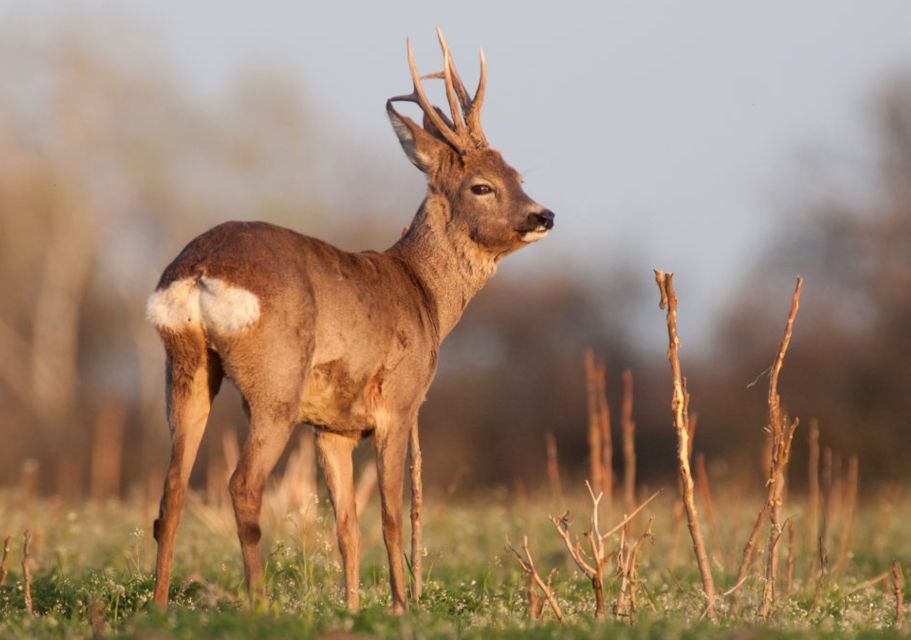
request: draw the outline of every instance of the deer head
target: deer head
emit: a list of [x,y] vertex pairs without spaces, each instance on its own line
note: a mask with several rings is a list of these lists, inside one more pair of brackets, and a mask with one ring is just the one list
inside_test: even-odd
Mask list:
[[[486,66],[483,50],[480,54],[480,78],[474,97],[469,96],[456,69],[442,32],[437,29],[444,60],[442,72],[422,76],[418,73],[410,40],[407,44],[408,62],[413,83],[413,93],[388,99],[386,109],[394,130],[408,159],[427,176],[428,191],[425,206],[436,206],[446,218],[447,233],[456,235],[458,240],[468,240],[494,261],[528,244],[543,238],[554,225],[554,214],[531,199],[524,191],[520,174],[504,161],[499,152],[489,147],[480,123],[480,113],[486,90]],[[422,85],[422,79],[443,79],[451,118],[430,102]],[[392,103],[406,101],[418,104],[423,112],[423,127],[396,111]]]

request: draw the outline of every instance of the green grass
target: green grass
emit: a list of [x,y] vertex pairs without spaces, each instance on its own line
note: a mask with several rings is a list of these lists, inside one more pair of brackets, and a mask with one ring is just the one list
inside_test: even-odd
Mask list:
[[[744,585],[738,603],[725,598],[719,624],[703,621],[699,582],[684,526],[674,560],[671,498],[664,496],[644,513],[655,515],[656,541],[644,547],[640,557],[640,606],[635,623],[594,621],[591,588],[568,558],[547,516],[558,511],[547,496],[523,501],[498,490],[459,501],[432,493],[425,502],[425,593],[421,604],[400,618],[390,615],[386,565],[375,503],[362,517],[362,608],[356,615],[343,610],[339,564],[327,505],[311,504],[301,513],[283,514],[267,508],[263,520],[269,603],[251,611],[245,605],[242,568],[230,510],[207,507],[196,497],[186,511],[178,535],[170,609],[162,614],[150,606],[155,545],[149,533],[155,507],[140,500],[74,507],[46,500],[24,508],[14,494],[0,494],[0,535],[14,535],[8,579],[0,588],[0,637],[87,637],[92,635],[142,637],[314,637],[334,631],[371,637],[439,638],[540,637],[692,638],[697,637],[901,637],[893,628],[894,599],[887,583],[851,592],[855,585],[888,569],[894,558],[911,565],[911,505],[907,499],[880,497],[866,500],[854,526],[852,553],[832,576],[813,607],[813,553],[797,548],[794,592],[778,606],[770,620],[760,625],[755,614],[762,588],[760,566],[764,561],[764,541],[751,579]],[[548,612],[539,623],[527,619],[525,576],[505,546],[507,538],[518,544],[527,533],[535,561],[543,576],[556,566],[553,588],[566,617],[562,625]],[[716,511],[731,518],[721,522],[714,574],[720,591],[729,588],[749,521],[761,499],[717,499]],[[35,616],[25,613],[20,566],[21,533],[27,527],[38,535],[32,569]],[[573,505],[575,533],[587,529],[588,504]],[[830,545],[830,565],[837,565],[843,521]],[[797,524],[797,540],[803,542],[800,504],[785,509]],[[604,585],[608,611],[617,594],[617,583],[611,576]],[[785,574],[787,543],[781,543],[781,576]],[[629,535],[638,537],[645,520],[636,520]]]

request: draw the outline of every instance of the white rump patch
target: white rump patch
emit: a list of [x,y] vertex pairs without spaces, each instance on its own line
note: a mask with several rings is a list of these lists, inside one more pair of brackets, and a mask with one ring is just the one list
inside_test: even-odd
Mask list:
[[184,328],[189,325],[199,325],[201,320],[199,304],[199,297],[195,279],[183,279],[171,283],[167,288],[155,291],[147,300],[146,311],[146,317],[155,327],[177,330]]
[[260,318],[260,305],[258,297],[248,290],[238,287],[234,287],[219,279],[202,277],[199,284],[199,306],[204,325],[218,333],[235,333],[251,327]]
[[260,315],[260,306],[258,297],[248,290],[230,285],[221,279],[202,277],[197,281],[194,277],[175,281],[166,288],[155,292],[148,299],[146,313],[148,320],[157,327],[178,330],[195,325],[220,334],[230,334],[245,330],[255,324]]

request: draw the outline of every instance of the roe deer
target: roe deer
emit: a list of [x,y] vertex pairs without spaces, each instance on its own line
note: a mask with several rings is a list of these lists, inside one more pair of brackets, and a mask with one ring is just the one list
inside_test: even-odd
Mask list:
[[[241,546],[249,599],[265,596],[259,521],[264,484],[298,423],[315,428],[318,452],[336,517],[338,542],[343,563],[347,607],[359,606],[359,540],[353,488],[352,451],[362,438],[375,435],[384,540],[388,554],[393,610],[400,614],[406,607],[402,541],[403,478],[411,430],[417,428],[418,411],[435,374],[440,345],[504,256],[544,237],[553,226],[554,214],[525,195],[519,174],[488,146],[479,118],[487,81],[483,51],[477,92],[469,96],[455,68],[442,33],[438,32],[444,60],[443,71],[426,77],[443,79],[451,118],[430,103],[423,89],[409,40],[406,48],[414,92],[387,100],[386,111],[407,158],[427,176],[427,194],[407,231],[385,252],[348,253],[316,239],[263,222],[226,222],[193,239],[165,270],[147,304],[147,314],[162,338],[166,354],[166,401],[171,440],[170,460],[154,535],[158,545],[154,601],[162,607],[167,604],[174,540],[192,468],[214,396],[227,376],[241,393],[250,422],[249,434],[229,484]],[[414,101],[423,111],[422,127],[392,108],[395,101]]]

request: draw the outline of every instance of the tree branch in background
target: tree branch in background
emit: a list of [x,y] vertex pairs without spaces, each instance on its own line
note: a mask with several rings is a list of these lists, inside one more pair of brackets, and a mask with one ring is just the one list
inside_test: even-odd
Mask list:
[[688,398],[679,360],[679,351],[680,343],[677,332],[677,299],[673,284],[673,274],[656,270],[655,275],[661,298],[659,307],[666,310],[669,345],[667,355],[671,368],[673,380],[672,407],[678,442],[678,471],[683,493],[683,500],[695,555],[702,580],[703,591],[706,599],[706,616],[716,621],[715,606],[715,587],[698,518],[693,491],[693,483],[689,460],[691,450],[688,428]]

